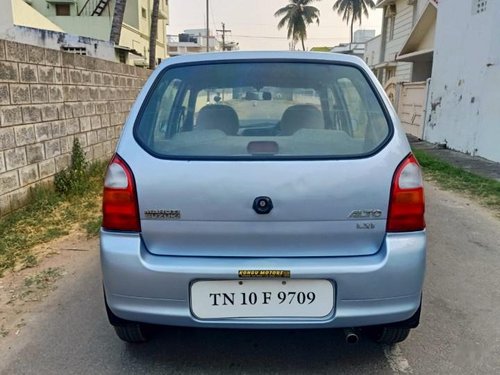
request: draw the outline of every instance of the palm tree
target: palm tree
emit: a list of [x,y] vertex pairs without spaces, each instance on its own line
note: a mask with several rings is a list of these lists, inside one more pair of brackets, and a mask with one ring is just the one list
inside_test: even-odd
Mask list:
[[160,0],[153,0],[153,8],[152,10],[151,21],[149,51],[149,68],[154,69],[156,65],[156,43],[158,31],[158,27],[159,7]]
[[119,44],[120,40],[122,26],[124,14],[125,9],[127,0],[116,0],[114,12],[110,34],[110,41],[117,45]]
[[307,37],[307,26],[315,21],[319,26],[319,19],[320,11],[315,7],[310,5],[314,0],[289,0],[289,4],[276,11],[275,17],[282,17],[277,26],[280,29],[287,25],[287,38],[291,39],[295,42],[301,41],[303,50],[305,51],[304,41]]
[[351,44],[353,41],[353,26],[355,21],[357,21],[361,24],[362,15],[369,16],[368,12],[368,8],[374,9],[376,3],[372,0],[336,0],[333,6],[333,10],[338,12],[338,14],[343,17],[341,18],[349,24],[350,22],[351,40]]

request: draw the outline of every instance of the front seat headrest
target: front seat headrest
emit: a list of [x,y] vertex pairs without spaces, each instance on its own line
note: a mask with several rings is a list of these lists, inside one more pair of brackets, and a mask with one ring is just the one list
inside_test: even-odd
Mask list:
[[231,106],[216,104],[214,105],[207,105],[199,111],[196,123],[199,130],[211,130],[215,129],[223,131],[227,135],[237,135],[239,128],[239,120],[236,112]]
[[294,105],[286,109],[282,116],[280,125],[281,127],[281,135],[293,135],[297,130],[306,128],[309,129],[324,129],[324,119],[320,110],[315,106],[311,104],[300,104],[298,105]]

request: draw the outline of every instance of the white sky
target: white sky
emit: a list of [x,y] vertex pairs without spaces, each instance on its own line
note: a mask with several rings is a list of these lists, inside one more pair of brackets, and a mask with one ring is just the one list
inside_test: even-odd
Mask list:
[[[226,22],[226,28],[233,31],[228,35],[228,41],[240,42],[240,50],[288,50],[288,42],[286,38],[286,28],[278,31],[276,25],[280,19],[274,17],[275,11],[287,4],[289,0],[210,0],[210,29],[221,29],[221,22]],[[332,47],[340,43],[349,41],[349,26],[332,10],[333,0],[320,0],[312,4],[320,10],[320,25],[310,25],[308,29],[308,38],[306,42],[306,49],[317,46],[328,46]],[[205,27],[206,20],[206,0],[169,0],[170,24],[167,28],[167,34],[174,35],[182,32],[186,29],[197,29]],[[381,33],[382,11],[377,9],[372,11],[368,19],[363,19],[361,29],[375,29],[377,34]],[[359,24],[355,24],[355,30],[360,28]]]

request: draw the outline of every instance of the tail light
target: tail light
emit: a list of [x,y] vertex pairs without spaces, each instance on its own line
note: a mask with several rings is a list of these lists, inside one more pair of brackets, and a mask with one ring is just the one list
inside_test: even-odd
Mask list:
[[387,223],[387,232],[400,232],[419,231],[425,229],[425,223],[424,216],[425,206],[423,184],[420,166],[414,156],[410,153],[401,163],[396,170],[393,178]]
[[125,162],[116,154],[112,159],[108,167],[104,183],[103,202],[103,222],[102,227],[107,230],[130,231],[139,232],[141,229],[135,184],[132,172]]

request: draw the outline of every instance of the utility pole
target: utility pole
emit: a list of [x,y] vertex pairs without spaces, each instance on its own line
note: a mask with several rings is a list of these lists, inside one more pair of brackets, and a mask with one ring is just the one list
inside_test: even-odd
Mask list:
[[206,52],[209,52],[210,48],[209,47],[209,0],[206,0],[206,39]]
[[229,33],[233,30],[227,30],[225,27],[225,23],[222,23],[222,30],[216,30],[217,32],[221,32],[222,34],[222,50],[225,51],[226,51],[225,34],[228,33]]

